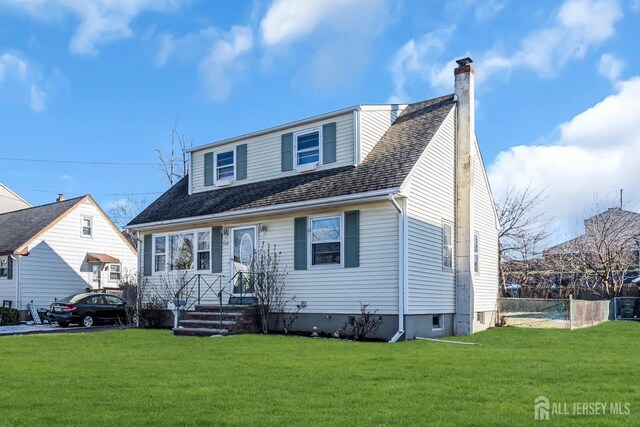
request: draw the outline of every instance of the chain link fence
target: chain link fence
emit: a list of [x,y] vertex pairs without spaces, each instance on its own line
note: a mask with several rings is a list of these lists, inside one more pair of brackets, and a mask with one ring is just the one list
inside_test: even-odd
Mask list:
[[502,326],[534,328],[549,328],[572,329],[594,325],[608,320],[610,316],[609,309],[611,303],[607,300],[601,301],[592,301],[568,299],[507,298],[499,298],[499,318]]

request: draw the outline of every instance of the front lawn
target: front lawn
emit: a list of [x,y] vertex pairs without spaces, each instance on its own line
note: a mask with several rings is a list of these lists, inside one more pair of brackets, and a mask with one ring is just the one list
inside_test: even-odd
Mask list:
[[222,338],[175,337],[167,330],[128,330],[86,334],[59,334],[0,338],[0,424],[41,425],[185,425],[217,424],[222,425],[331,425],[430,424],[517,425],[533,423],[533,402],[538,395],[545,395],[553,402],[629,402],[631,415],[551,416],[551,423],[616,424],[638,423],[640,408],[640,323],[612,322],[576,331],[556,330],[496,329],[463,339],[483,345],[473,346],[417,341],[398,343],[362,343],[279,336],[248,335]]

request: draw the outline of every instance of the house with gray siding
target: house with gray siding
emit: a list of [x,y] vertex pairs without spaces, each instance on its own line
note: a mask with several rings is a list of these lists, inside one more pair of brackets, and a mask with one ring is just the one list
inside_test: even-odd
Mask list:
[[[456,93],[412,104],[358,105],[190,149],[190,173],[132,220],[127,227],[140,233],[139,255],[145,281],[151,289],[161,287],[168,275],[180,272],[188,280],[197,277],[221,289],[225,304],[243,301],[237,277],[250,270],[254,255],[263,244],[275,245],[281,254],[280,264],[287,269],[285,293],[303,307],[292,329],[335,331],[359,314],[361,302],[384,318],[377,337],[394,340],[469,334],[495,325],[498,284],[498,224],[493,201],[474,129],[474,73],[469,60],[462,60],[454,71]],[[178,327],[178,334],[191,328]],[[211,327],[210,334],[221,332]]]
[[137,254],[135,249],[89,195],[67,200],[61,197],[54,203],[31,207],[0,214],[0,302],[19,310],[26,316],[29,303],[38,308],[48,308],[55,300],[88,290],[98,291],[118,287],[121,279],[128,274],[136,274]]

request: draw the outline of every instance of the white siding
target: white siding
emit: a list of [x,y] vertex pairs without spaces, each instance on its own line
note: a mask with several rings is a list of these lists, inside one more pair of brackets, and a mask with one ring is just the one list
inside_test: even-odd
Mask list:
[[10,212],[31,207],[28,203],[2,184],[0,184],[0,214],[3,213]]
[[[259,233],[259,242],[274,245],[282,252],[281,265],[287,267],[286,290],[288,296],[296,295],[296,302],[307,301],[307,306],[301,313],[356,313],[359,309],[359,301],[369,303],[372,309],[378,309],[380,314],[390,314],[397,313],[398,293],[398,235],[396,210],[387,202],[382,202],[329,210],[317,210],[245,221],[241,223],[215,223],[226,227],[259,224],[266,230]],[[294,234],[294,218],[304,216],[332,212],[341,212],[351,210],[360,210],[360,266],[356,268],[343,268],[294,270],[294,252],[293,248]],[[223,278],[222,283],[227,284],[229,280],[230,264],[230,233],[223,237]],[[157,289],[161,287],[161,275],[155,275],[147,278],[150,288]],[[211,284],[219,275],[206,275],[205,279]],[[212,303],[214,299],[208,298],[205,302]]]
[[286,172],[281,172],[281,135],[290,132],[295,132],[320,126],[327,123],[336,122],[336,162],[319,166],[318,170],[344,166],[353,164],[354,152],[353,113],[348,113],[341,116],[283,130],[223,145],[219,147],[192,152],[192,168],[193,172],[192,185],[194,193],[216,189],[212,186],[204,187],[204,155],[208,152],[225,151],[241,144],[247,144],[247,179],[236,182],[232,185],[238,185],[298,174],[294,171]]
[[495,311],[498,293],[498,232],[494,206],[478,146],[476,142],[472,148],[474,157],[473,216],[474,232],[479,232],[479,273],[474,275],[474,311]]
[[429,144],[423,156],[417,165],[410,180],[410,193],[408,205],[408,314],[434,314],[455,312],[455,277],[453,271],[443,270],[442,259],[442,225],[444,220],[454,226],[455,200],[455,110],[452,109],[433,139]]
[[[92,268],[86,261],[86,254],[90,252],[107,254],[119,259],[122,265],[123,274],[128,271],[136,272],[136,255],[118,234],[119,234],[90,201],[84,201],[61,220],[35,240],[29,244],[29,255],[20,259],[20,276],[21,309],[26,309],[26,304],[32,301],[38,306],[45,307],[51,304],[55,299],[81,292],[92,283]],[[93,217],[93,236],[89,238],[81,236],[81,220],[83,216]],[[112,282],[110,286],[116,287],[118,282]]]
[[379,106],[363,106],[360,112],[360,162],[364,161],[366,157],[373,148],[379,141],[405,107],[396,105],[383,105]]
[[[18,264],[14,259],[13,268],[13,277],[10,281],[7,277],[0,277],[0,304],[5,300],[12,301],[12,307],[16,308],[17,301],[16,294],[16,279],[19,273],[19,268]],[[6,259],[6,256],[2,257]]]

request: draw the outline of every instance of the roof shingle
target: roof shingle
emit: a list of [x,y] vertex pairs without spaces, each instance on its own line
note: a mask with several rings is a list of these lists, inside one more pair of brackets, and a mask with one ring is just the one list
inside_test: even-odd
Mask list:
[[308,173],[224,188],[188,195],[188,178],[186,176],[144,210],[129,223],[129,227],[141,224],[221,213],[296,202],[306,201],[400,187],[419,158],[454,105],[453,94],[409,105],[396,120],[360,165],[339,167]]
[[66,212],[82,200],[85,196],[67,200],[6,213],[0,215],[0,255],[12,253],[21,247],[60,216]]

